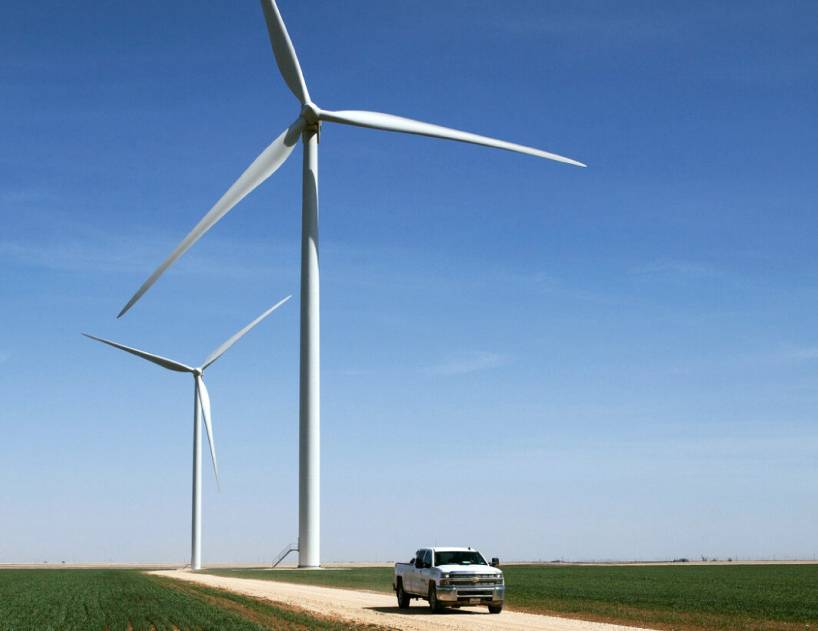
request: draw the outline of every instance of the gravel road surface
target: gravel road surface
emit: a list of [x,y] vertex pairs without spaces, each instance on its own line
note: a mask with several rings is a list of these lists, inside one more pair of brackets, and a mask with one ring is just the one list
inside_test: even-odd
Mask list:
[[630,627],[508,611],[495,615],[488,613],[486,608],[445,609],[440,613],[431,615],[425,601],[413,600],[410,609],[398,609],[395,595],[321,587],[262,580],[241,579],[194,573],[183,570],[150,572],[157,575],[193,582],[286,604],[334,618],[379,625],[407,631],[445,630],[452,631],[633,631],[635,627]]

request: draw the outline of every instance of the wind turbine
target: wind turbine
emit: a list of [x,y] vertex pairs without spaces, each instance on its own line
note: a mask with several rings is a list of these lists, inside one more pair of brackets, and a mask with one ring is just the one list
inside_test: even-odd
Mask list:
[[299,567],[320,567],[319,515],[320,429],[319,273],[318,256],[318,168],[317,157],[319,134],[323,121],[395,132],[427,136],[507,150],[585,167],[582,163],[545,151],[393,115],[366,111],[336,111],[322,110],[311,100],[298,59],[275,0],[261,0],[274,55],[279,69],[286,83],[301,104],[298,118],[263,151],[141,287],[117,316],[122,316],[180,256],[236,204],[277,170],[289,156],[300,136],[304,145],[302,203],[301,296],[300,337],[300,402],[299,493]]
[[172,371],[191,373],[194,377],[194,423],[193,448],[192,534],[191,566],[193,570],[201,570],[201,445],[199,415],[200,407],[207,434],[218,489],[220,485],[211,421],[210,399],[203,380],[203,372],[242,337],[277,308],[292,296],[287,296],[221,345],[209,355],[201,366],[193,368],[175,361],[107,340],[83,333],[87,337],[133,354]]

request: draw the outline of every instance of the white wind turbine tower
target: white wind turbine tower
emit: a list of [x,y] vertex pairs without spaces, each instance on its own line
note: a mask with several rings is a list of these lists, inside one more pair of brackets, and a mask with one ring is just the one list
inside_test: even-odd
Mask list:
[[260,316],[212,352],[201,366],[194,368],[166,358],[83,333],[87,337],[131,353],[172,371],[192,373],[194,377],[194,422],[193,447],[192,533],[191,566],[193,570],[201,570],[201,444],[199,414],[200,407],[207,434],[217,485],[220,490],[220,484],[215,451],[211,421],[210,399],[203,380],[203,372],[242,337],[283,303],[292,296],[288,296]]
[[320,566],[319,531],[319,439],[320,423],[318,213],[318,168],[317,157],[319,134],[323,121],[458,141],[502,149],[585,167],[582,163],[555,154],[516,144],[383,113],[363,111],[334,111],[322,110],[312,102],[290,38],[274,0],[261,0],[274,55],[284,80],[301,104],[299,117],[264,150],[133,296],[117,317],[123,315],[182,254],[235,205],[279,168],[289,156],[300,136],[304,145],[302,204],[300,363],[299,529],[299,567],[316,567]]

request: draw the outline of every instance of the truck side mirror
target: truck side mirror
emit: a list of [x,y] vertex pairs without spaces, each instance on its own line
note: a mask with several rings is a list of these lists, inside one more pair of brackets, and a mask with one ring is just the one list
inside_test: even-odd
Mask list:
[[499,567],[500,563],[499,558],[495,557],[493,557],[491,561],[491,566],[494,567]]

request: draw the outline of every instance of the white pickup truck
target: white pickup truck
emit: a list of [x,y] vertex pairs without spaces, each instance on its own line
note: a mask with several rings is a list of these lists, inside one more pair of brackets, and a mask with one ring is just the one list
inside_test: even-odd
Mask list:
[[442,607],[487,606],[490,613],[500,613],[503,607],[505,592],[503,572],[495,566],[500,563],[493,558],[491,566],[478,551],[470,548],[436,548],[420,548],[410,563],[396,563],[394,571],[393,588],[396,592],[399,608],[408,608],[412,598],[427,600],[433,613],[438,612]]

